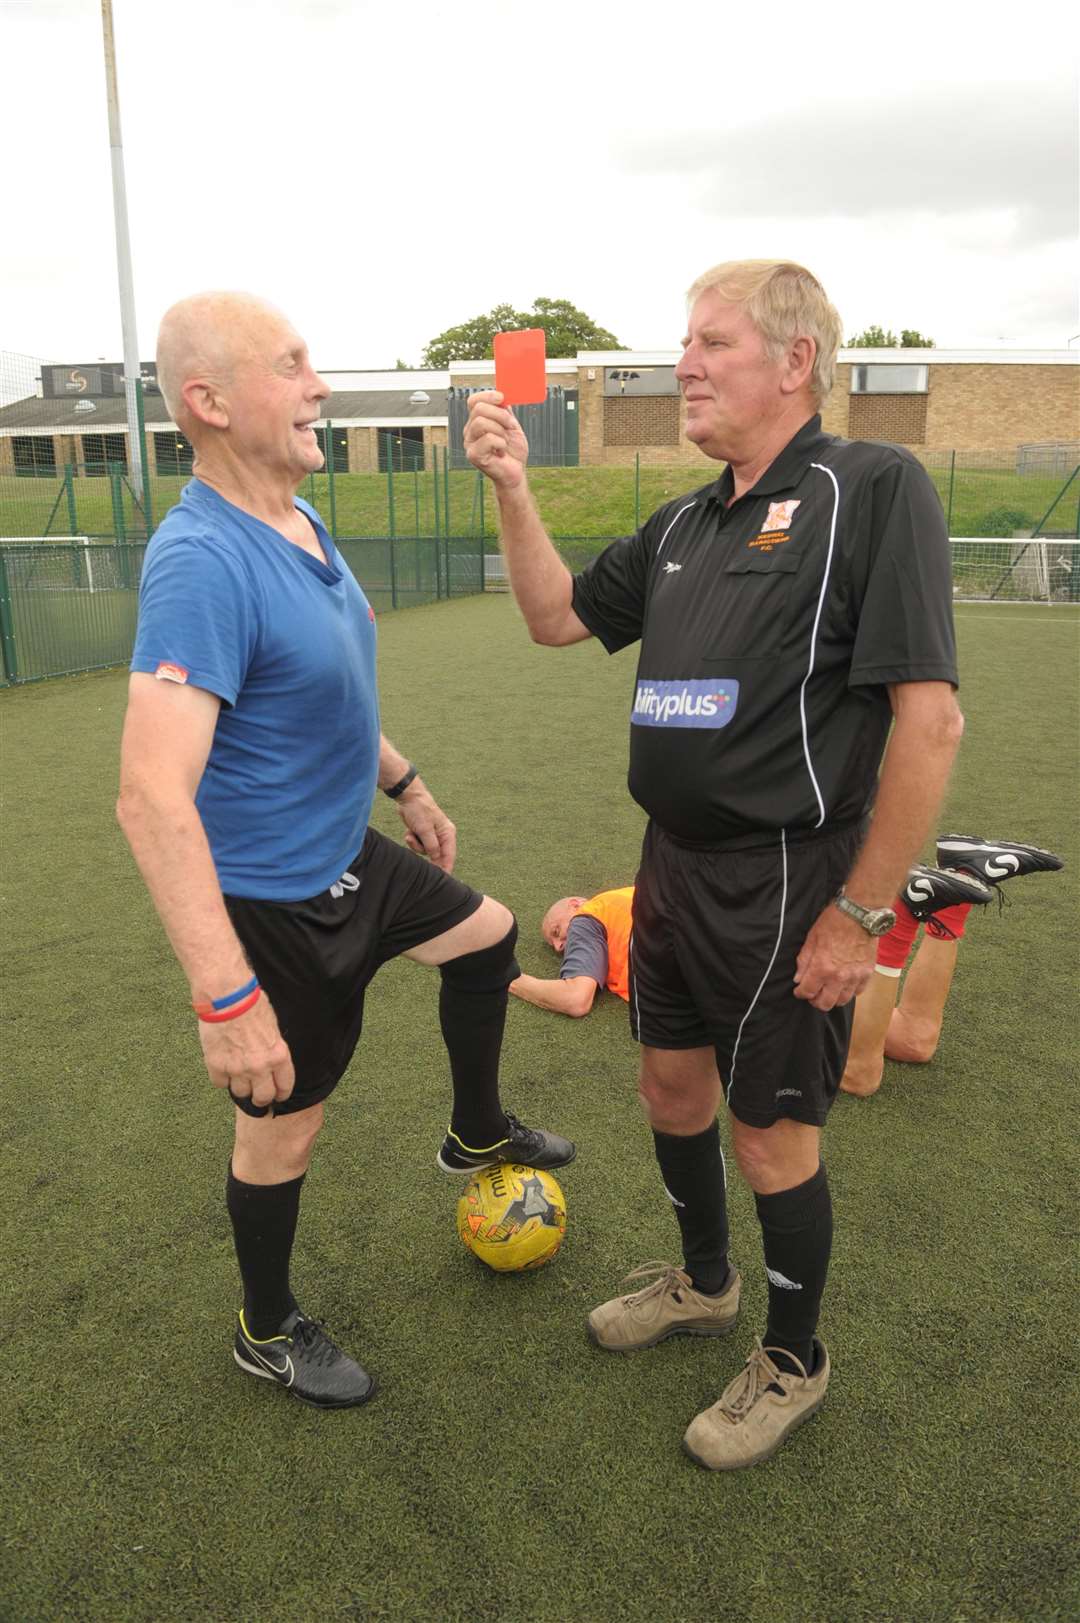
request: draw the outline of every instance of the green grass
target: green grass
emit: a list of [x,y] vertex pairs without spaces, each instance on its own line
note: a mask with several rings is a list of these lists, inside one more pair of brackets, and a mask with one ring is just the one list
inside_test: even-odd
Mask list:
[[[942,823],[1039,841],[1066,854],[1067,871],[1014,882],[1010,908],[971,921],[937,1060],[919,1071],[891,1066],[875,1099],[838,1102],[826,1138],[838,1231],[823,1326],[836,1366],[827,1406],[767,1467],[723,1478],[700,1472],[678,1449],[684,1424],[737,1369],[765,1305],[753,1201],[738,1182],[731,1197],[735,1255],[746,1276],[746,1319],[731,1342],[674,1341],[632,1359],[605,1358],[586,1343],[582,1316],[639,1260],[674,1254],[676,1231],[634,1098],[635,1057],[622,1004],[606,997],[582,1023],[512,1006],[503,1069],[508,1103],[578,1139],[579,1161],[563,1175],[570,1229],[560,1258],[534,1276],[497,1278],[465,1254],[454,1233],[455,1188],[431,1166],[448,1107],[433,974],[396,961],[372,987],[362,1048],[333,1100],[305,1196],[294,1274],[303,1299],[378,1375],[382,1391],[370,1408],[338,1416],[310,1411],[237,1371],[229,1352],[236,1285],[223,1197],[229,1109],[203,1076],[185,986],[111,815],[126,678],[118,671],[3,693],[6,1078],[2,1121],[4,1513],[0,1542],[0,1614],[13,1620],[412,1619],[653,1623],[1071,1619],[1080,1605],[1070,1504],[1077,1474],[1076,1343],[1068,1321],[1077,1169],[1069,1082],[1075,1045],[1072,933],[1077,908],[1075,612],[993,606],[959,609],[967,736]],[[460,873],[516,908],[524,969],[551,973],[536,921],[554,895],[623,883],[633,874],[643,820],[625,793],[626,720],[634,654],[534,648],[509,598],[486,596],[385,617],[380,626],[384,727],[420,765],[461,831]],[[378,825],[395,829],[394,809],[380,800]]]
[[[556,538],[608,538],[629,533],[662,502],[707,483],[718,471],[704,460],[697,464],[642,467],[636,504],[634,467],[534,468],[530,480],[542,517]],[[951,483],[946,455],[945,465],[930,470],[944,505],[950,509],[951,534],[976,536],[989,533],[984,522],[1005,507],[1017,516],[1005,533],[1034,526],[1048,510],[1064,484],[1063,477],[1019,473],[1011,466],[957,467]],[[58,479],[0,478],[0,536],[42,535],[55,506],[50,536],[72,533],[68,506]],[[390,497],[387,476],[377,474],[337,474],[334,479],[337,535],[388,535],[391,531]],[[406,536],[446,533],[446,491],[440,464],[437,496],[434,472],[402,473],[393,476],[393,533]],[[449,476],[450,532],[456,535],[496,533],[495,510],[490,489],[481,494],[480,475],[461,470]],[[75,479],[75,534],[112,536],[116,530],[110,481],[104,478]],[[152,508],[157,521],[175,503],[185,478],[152,478]],[[332,517],[326,474],[310,478],[299,493],[316,504],[329,526]],[[1077,532],[1076,486],[1057,507],[1051,529],[1065,534]],[[122,486],[125,531],[130,537],[145,533],[127,484]]]

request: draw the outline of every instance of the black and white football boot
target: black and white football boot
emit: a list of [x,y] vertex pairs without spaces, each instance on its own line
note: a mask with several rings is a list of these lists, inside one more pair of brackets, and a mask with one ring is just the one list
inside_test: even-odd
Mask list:
[[295,1310],[285,1319],[276,1335],[266,1339],[257,1339],[248,1334],[241,1310],[234,1346],[234,1361],[247,1373],[275,1382],[302,1401],[320,1408],[346,1408],[366,1403],[375,1393],[375,1383],[372,1377],[331,1341],[316,1321]]
[[1007,841],[995,841],[976,836],[960,834],[942,834],[937,839],[937,860],[940,865],[960,869],[996,886],[1007,879],[1042,871],[1057,871],[1064,867],[1063,858],[1049,851],[1029,844]]
[[576,1145],[556,1134],[542,1129],[530,1129],[506,1111],[506,1135],[487,1147],[468,1146],[449,1128],[437,1154],[436,1165],[443,1173],[466,1174],[500,1163],[518,1164],[548,1171],[569,1164],[576,1156]]
[[922,923],[944,909],[960,904],[985,905],[993,899],[995,893],[991,885],[974,876],[948,868],[917,864],[911,868],[900,893],[902,900],[915,918]]

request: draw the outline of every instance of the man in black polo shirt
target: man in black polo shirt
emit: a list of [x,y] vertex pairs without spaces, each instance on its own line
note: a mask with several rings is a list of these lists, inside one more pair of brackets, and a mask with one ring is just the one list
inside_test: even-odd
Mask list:
[[819,1136],[843,1071],[854,997],[872,975],[877,938],[896,922],[889,904],[931,830],[960,736],[948,542],[941,507],[922,465],[900,447],[841,440],[822,431],[818,410],[831,389],[841,322],[813,275],[788,261],[746,261],[716,266],[690,288],[688,333],[676,372],[686,401],[686,435],[708,456],[728,464],[718,481],[661,507],[636,535],[612,544],[575,579],[547,539],[526,486],[527,441],[496,393],[472,397],[466,440],[469,457],[495,484],[511,583],[535,641],[562,646],[595,635],[609,652],[641,641],[630,728],[630,792],[650,815],[636,886],[630,965],[630,1028],[642,1047],[640,1093],[649,1115],[664,1184],[680,1222],[685,1268],[661,1267],[652,1282],[593,1311],[588,1330],[598,1347],[629,1352],[678,1333],[724,1335],[738,1318],[740,1278],[729,1264],[724,1168],[715,1115],[724,1097],[737,1164],[755,1193],[769,1283],[767,1332],[717,1403],[691,1422],[683,1445],[702,1465],[729,1470],[768,1457],[823,1402],[831,1364],[816,1329],[831,1245],[832,1213]]

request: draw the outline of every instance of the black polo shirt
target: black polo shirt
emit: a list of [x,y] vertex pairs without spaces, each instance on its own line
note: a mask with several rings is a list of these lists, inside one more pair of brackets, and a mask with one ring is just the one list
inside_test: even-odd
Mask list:
[[734,502],[730,467],[716,481],[661,507],[634,536],[614,542],[574,579],[573,608],[610,653],[641,639],[631,723],[629,787],[634,798],[663,828],[677,837],[708,844],[758,831],[799,831],[856,821],[870,808],[892,715],[885,684],[937,680],[957,685],[950,552],[942,507],[925,469],[910,453],[894,445],[847,441],[823,432],[817,415],[796,434],[752,489]]

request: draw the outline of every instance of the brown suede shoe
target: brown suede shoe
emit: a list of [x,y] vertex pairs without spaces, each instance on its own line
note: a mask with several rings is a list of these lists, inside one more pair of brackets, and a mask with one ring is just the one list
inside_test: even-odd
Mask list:
[[830,1361],[824,1345],[815,1339],[816,1362],[813,1375],[808,1376],[800,1365],[798,1374],[780,1370],[768,1355],[777,1349],[764,1348],[759,1339],[742,1372],[729,1384],[717,1402],[694,1418],[684,1436],[683,1447],[693,1460],[709,1469],[740,1469],[767,1459],[776,1452],[791,1432],[821,1407],[830,1375]]
[[653,1282],[633,1294],[612,1299],[589,1313],[587,1324],[589,1336],[597,1346],[610,1351],[629,1352],[651,1347],[669,1336],[680,1334],[715,1336],[730,1333],[738,1318],[741,1281],[738,1272],[732,1268],[726,1289],[716,1297],[695,1292],[685,1271],[661,1261],[642,1265],[628,1274],[625,1283],[651,1278]]

